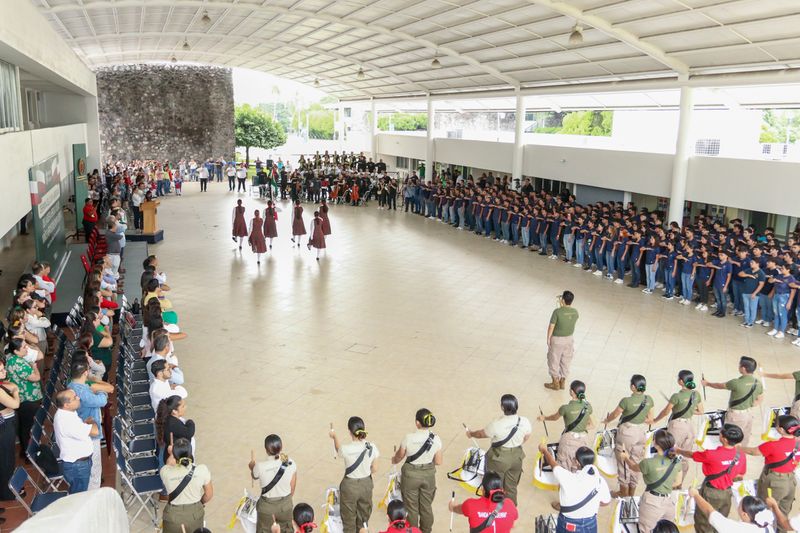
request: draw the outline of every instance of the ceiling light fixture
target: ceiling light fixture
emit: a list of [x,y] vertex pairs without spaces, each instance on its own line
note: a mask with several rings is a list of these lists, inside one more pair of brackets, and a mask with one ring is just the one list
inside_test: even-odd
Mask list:
[[191,47],[188,42],[188,41],[185,37],[182,47],[182,49],[187,51],[191,49]]
[[174,55],[173,55],[170,60],[172,63],[176,63],[178,61],[176,56]]
[[363,68],[359,67],[358,71],[356,75],[356,76],[358,80],[362,80],[365,78],[365,74],[363,70]]
[[207,25],[211,23],[211,19],[209,15],[207,10],[205,10],[201,19],[201,22],[205,25]]
[[578,45],[582,43],[584,39],[583,34],[583,28],[578,24],[576,24],[573,29],[569,37],[568,41],[570,45]]
[[438,69],[442,67],[442,66],[437,56],[432,60],[431,64],[431,68]]
[[315,78],[313,82],[313,86],[317,88],[321,85],[320,84],[319,80]]

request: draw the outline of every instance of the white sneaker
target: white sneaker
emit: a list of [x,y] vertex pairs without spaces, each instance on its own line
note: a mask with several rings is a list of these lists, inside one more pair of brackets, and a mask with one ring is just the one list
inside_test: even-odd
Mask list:
[[793,345],[800,347],[800,338],[799,338],[792,342],[792,346]]
[[790,335],[797,336],[798,334],[798,330],[793,328],[791,328],[787,330],[787,333],[792,334]]
[[552,260],[553,259],[557,259],[557,256],[556,255],[552,255],[548,258]]
[[613,282],[616,284],[623,284],[624,282],[624,280],[622,279],[617,279]]
[[591,273],[595,276],[600,276],[602,275],[602,271],[601,270],[597,270]]
[[691,300],[684,300],[683,305],[689,305],[691,304]]
[[763,324],[764,321],[761,319],[757,320],[754,323],[759,325]]
[[700,309],[700,310],[704,312],[708,310],[708,306],[704,304]]
[[647,288],[646,288],[642,289],[643,294],[644,293],[647,293],[648,294],[652,292]]
[[698,303],[695,307],[695,309],[699,310],[702,307],[702,303]]
[[577,268],[581,268],[583,265],[579,263],[575,263],[573,266]]
[[606,277],[606,279],[610,280],[614,280],[613,275],[607,274]]
[[767,335],[772,336],[774,336],[779,332],[774,328],[767,332]]
[[764,321],[761,325],[765,327],[770,327],[771,323],[767,321]]
[[681,297],[678,302],[679,304],[683,304],[685,300],[683,297]]
[[784,332],[779,332],[773,337],[776,339],[783,339],[785,336]]
[[663,284],[659,282],[657,283],[656,283],[655,287],[661,289],[659,288],[664,288],[664,284]]

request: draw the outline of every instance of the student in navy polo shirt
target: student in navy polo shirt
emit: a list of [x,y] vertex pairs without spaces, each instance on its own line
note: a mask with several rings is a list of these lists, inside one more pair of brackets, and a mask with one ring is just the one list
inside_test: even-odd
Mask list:
[[754,325],[757,313],[759,301],[759,294],[764,286],[767,277],[761,269],[757,260],[754,258],[749,260],[749,266],[745,268],[738,273],[738,277],[741,281],[741,297],[743,302],[744,316],[744,321],[741,325],[749,329]]
[[734,316],[744,316],[744,305],[742,297],[742,286],[744,279],[739,277],[740,272],[749,265],[749,256],[746,245],[738,245],[736,249],[736,257],[730,260],[732,267],[732,291],[734,303]]
[[731,280],[732,265],[728,259],[728,255],[724,250],[719,249],[718,259],[714,260],[710,266],[715,271],[713,277],[713,284],[717,310],[712,316],[720,318],[724,317],[726,313],[727,299],[726,301],[727,290]]
[[658,268],[657,264],[660,248],[657,244],[656,235],[652,233],[647,239],[645,244],[641,249],[644,253],[646,288],[642,290],[646,294],[651,294],[655,291],[656,285],[656,276]]
[[658,255],[659,258],[663,258],[664,262],[663,269],[664,269],[665,289],[663,297],[667,300],[671,300],[674,298],[674,294],[678,272],[678,254],[675,250],[675,246],[672,240],[667,240],[664,245],[664,252]]
[[777,339],[784,338],[788,320],[788,313],[796,292],[797,281],[790,273],[789,267],[784,263],[778,267],[778,273],[768,279],[774,283],[772,297],[773,301],[774,323],[774,327],[767,334]]
[[708,266],[711,261],[708,251],[702,250],[699,255],[695,273],[695,283],[697,288],[698,296],[696,309],[702,311],[708,311],[708,299],[711,282],[711,267]]
[[680,271],[682,298],[679,302],[680,304],[689,305],[691,302],[693,294],[693,287],[696,258],[693,247],[687,242],[684,246],[683,252],[677,258],[681,260]]
[[636,288],[640,285],[641,277],[641,249],[645,242],[645,241],[642,237],[640,230],[636,229],[633,233],[633,238],[628,242],[629,250],[629,254],[630,268],[632,277],[630,287]]

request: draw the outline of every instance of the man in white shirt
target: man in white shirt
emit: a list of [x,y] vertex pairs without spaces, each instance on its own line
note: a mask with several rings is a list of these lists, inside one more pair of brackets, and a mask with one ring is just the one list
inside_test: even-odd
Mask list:
[[146,364],[146,366],[151,382],[155,379],[151,370],[153,364],[157,361],[162,360],[167,362],[171,375],[168,381],[172,385],[182,385],[184,382],[184,376],[178,365],[177,357],[173,356],[171,342],[168,334],[158,336],[154,339],[152,348],[153,352]]
[[576,453],[576,459],[581,469],[573,473],[559,466],[545,443],[541,443],[538,447],[545,461],[553,470],[554,475],[559,484],[559,503],[552,506],[559,510],[558,523],[557,527],[559,531],[597,531],[597,514],[600,506],[608,505],[611,501],[610,491],[604,478],[593,464],[595,460],[595,454],[591,449],[584,447],[579,448]]
[[80,400],[73,389],[65,389],[56,395],[55,403],[58,408],[53,421],[55,437],[60,450],[59,458],[62,462],[65,481],[69,482],[69,494],[87,491],[91,473],[93,448],[92,438],[100,434],[97,423],[89,416],[85,421],[78,416],[77,411],[80,406]]
[[199,168],[199,176],[201,187],[201,192],[207,192],[207,186],[209,178],[209,174],[208,169],[202,164]]
[[242,191],[246,192],[246,187],[247,169],[244,163],[242,163],[236,172],[237,182],[238,180],[237,188],[237,192],[242,192]]
[[141,183],[137,183],[131,196],[131,205],[134,216],[134,225],[135,229],[140,230],[143,228],[143,216],[140,207],[146,198]]
[[151,371],[155,379],[151,382],[149,390],[152,405],[154,412],[157,412],[158,406],[162,400],[174,395],[177,395],[184,399],[189,395],[186,389],[182,386],[170,384],[169,381],[172,375],[169,364],[164,360],[156,360],[151,367]]

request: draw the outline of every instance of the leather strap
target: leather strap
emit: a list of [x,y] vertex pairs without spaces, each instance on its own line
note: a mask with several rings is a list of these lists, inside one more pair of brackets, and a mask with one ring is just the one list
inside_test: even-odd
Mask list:
[[640,404],[634,412],[629,415],[626,415],[620,418],[619,425],[621,425],[630,421],[637,417],[641,413],[645,407],[647,402],[647,396],[644,396],[642,403]]
[[646,484],[645,490],[649,491],[653,491],[657,487],[667,480],[672,473],[679,460],[678,458],[673,459],[663,475],[657,480],[655,482]]
[[749,399],[754,393],[756,389],[758,383],[758,379],[754,377],[754,380],[751,388],[746,395],[742,397],[735,400],[730,401],[729,406],[731,408],[740,405]]
[[492,443],[491,446],[493,448],[498,448],[504,445],[511,440],[511,439],[516,433],[519,427],[521,421],[521,417],[518,417],[517,423],[511,430],[509,434],[503,439],[499,441]]
[[369,443],[365,443],[365,448],[353,464],[346,468],[345,472],[345,476],[352,474],[361,464],[364,460],[367,454],[372,455],[372,447]]
[[184,477],[179,484],[174,490],[169,493],[168,498],[168,503],[172,503],[183,491],[187,487],[191,480],[193,476],[195,468],[195,465],[192,465],[188,473]]
[[412,455],[407,457],[405,462],[410,463],[418,459],[425,453],[430,450],[433,444],[434,440],[434,434],[431,432],[429,432],[429,436],[417,452]]
[[693,404],[694,397],[695,391],[691,391],[688,403],[686,407],[677,413],[673,412],[672,416],[670,416],[670,421],[681,418],[685,414],[689,411]]
[[283,476],[287,468],[291,464],[288,460],[287,462],[282,462],[276,474],[272,480],[268,484],[262,488],[261,492],[261,496],[264,496],[274,488]]

